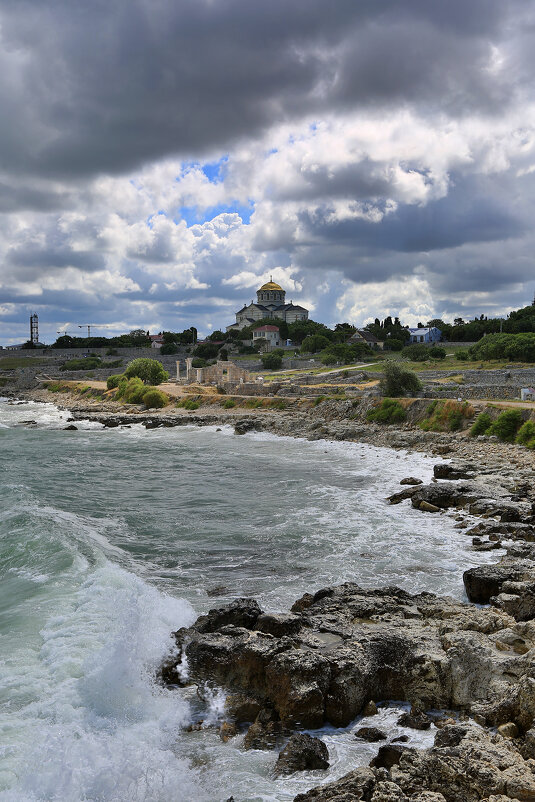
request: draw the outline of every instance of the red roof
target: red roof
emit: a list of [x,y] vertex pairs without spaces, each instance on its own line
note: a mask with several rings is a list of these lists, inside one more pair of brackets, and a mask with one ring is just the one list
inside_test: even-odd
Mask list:
[[253,330],[253,332],[279,332],[279,328],[277,326],[269,325],[264,325]]

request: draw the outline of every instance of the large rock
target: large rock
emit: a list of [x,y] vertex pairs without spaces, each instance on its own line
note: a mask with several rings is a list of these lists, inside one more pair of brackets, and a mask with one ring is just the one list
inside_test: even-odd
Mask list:
[[[469,711],[474,704],[482,717],[502,717],[498,724],[516,720],[516,711],[496,712],[502,698],[512,699],[519,680],[535,669],[530,656],[535,640],[535,629],[529,624],[519,624],[502,609],[480,609],[424,593],[413,596],[395,587],[366,591],[351,583],[302,596],[293,606],[290,618],[266,618],[249,599],[229,605],[200,618],[198,624],[175,633],[180,657],[175,659],[174,674],[187,675],[189,682],[221,687],[246,698],[249,706],[272,710],[283,731],[320,727],[326,720],[337,726],[345,726],[362,712],[367,702],[394,699],[409,701],[417,710],[462,708]],[[258,624],[268,621],[270,630],[293,633],[277,635],[257,629]],[[248,627],[227,622],[231,616],[243,622],[247,617]],[[165,678],[172,682],[173,672],[169,667]]]
[[461,727],[455,725],[440,730],[431,749],[424,750],[404,749],[391,764],[388,773],[382,768],[357,769],[334,782],[298,795],[293,802],[347,802],[351,800],[391,802],[507,802],[511,800],[535,802],[535,761],[523,757],[510,740],[489,733],[472,725]]
[[317,738],[304,733],[298,733],[291,736],[286,746],[280,753],[275,766],[275,770],[276,774],[290,774],[299,771],[325,769],[329,768],[329,753],[327,747],[324,742]]

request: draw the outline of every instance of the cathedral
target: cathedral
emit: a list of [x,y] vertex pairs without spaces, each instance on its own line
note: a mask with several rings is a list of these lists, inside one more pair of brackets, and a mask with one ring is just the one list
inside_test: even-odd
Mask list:
[[308,310],[300,306],[285,302],[285,292],[280,285],[272,281],[272,278],[257,291],[257,302],[246,305],[236,313],[236,322],[227,327],[227,331],[234,329],[240,330],[255,323],[259,320],[269,318],[283,320],[288,323],[292,323],[298,320],[308,320]]

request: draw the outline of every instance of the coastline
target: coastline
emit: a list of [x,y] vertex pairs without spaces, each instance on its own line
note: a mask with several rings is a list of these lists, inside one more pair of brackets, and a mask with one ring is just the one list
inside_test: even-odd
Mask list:
[[[240,603],[216,609],[176,636],[180,654],[186,648],[190,671],[187,683],[202,684],[209,676],[235,696],[246,694],[250,704],[246,714],[238,705],[227,709],[223,726],[227,735],[246,729],[252,748],[278,749],[304,726],[328,721],[336,725],[363,715],[365,706],[396,698],[411,703],[413,719],[433,707],[450,710],[438,722],[434,747],[424,750],[399,748],[391,765],[380,750],[394,745],[380,743],[377,763],[297,798],[307,800],[373,799],[389,802],[467,802],[535,799],[532,760],[535,756],[534,706],[530,678],[535,675],[535,566],[534,452],[493,441],[469,438],[466,433],[424,432],[414,427],[379,426],[348,415],[348,402],[332,400],[304,409],[265,410],[223,409],[208,405],[192,412],[182,409],[147,411],[49,393],[38,391],[19,395],[26,400],[49,402],[71,412],[73,427],[79,418],[99,421],[106,426],[140,423],[149,428],[183,425],[233,425],[237,435],[255,430],[299,438],[360,442],[405,451],[420,451],[438,457],[434,480],[427,485],[406,483],[390,503],[408,503],[426,515],[454,515],[473,539],[475,550],[507,549],[506,558],[471,571],[466,590],[482,608],[426,594],[411,595],[395,589],[363,591],[354,585],[327,588],[297,601],[289,613],[274,616]],[[464,785],[454,785],[445,768],[458,760],[467,778]],[[491,793],[485,795],[473,775],[492,773]],[[172,686],[178,684],[175,664],[164,667],[163,680]],[[254,666],[254,687],[250,686],[248,666]],[[365,666],[357,677],[351,665]],[[347,621],[346,610],[352,610],[353,624]],[[353,644],[360,643],[358,655]]]

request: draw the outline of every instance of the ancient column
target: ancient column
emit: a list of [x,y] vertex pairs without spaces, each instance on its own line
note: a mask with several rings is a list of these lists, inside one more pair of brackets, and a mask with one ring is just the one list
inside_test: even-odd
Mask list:
[[180,379],[180,360],[177,360],[176,363],[176,380],[179,381]]
[[186,361],[186,380],[188,381],[192,380],[191,379],[192,364],[193,358],[189,357],[190,358],[186,358],[185,363]]

